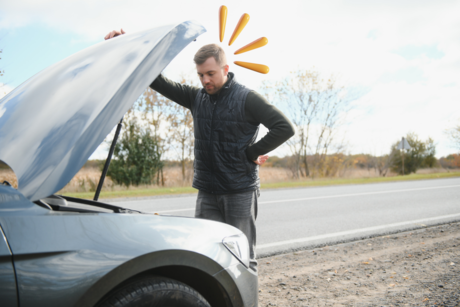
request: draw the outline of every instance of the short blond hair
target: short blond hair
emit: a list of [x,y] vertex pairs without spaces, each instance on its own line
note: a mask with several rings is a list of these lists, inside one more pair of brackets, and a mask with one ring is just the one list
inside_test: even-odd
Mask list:
[[215,44],[207,44],[209,45],[202,46],[196,53],[194,57],[194,60],[195,64],[200,65],[204,63],[208,58],[213,57],[219,65],[220,66],[228,65],[227,64],[226,56],[224,51],[219,45]]

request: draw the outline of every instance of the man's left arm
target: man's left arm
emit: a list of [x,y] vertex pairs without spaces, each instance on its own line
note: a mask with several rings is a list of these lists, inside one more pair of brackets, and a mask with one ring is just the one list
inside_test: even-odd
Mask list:
[[[270,130],[264,137],[257,142],[247,148],[246,152],[247,158],[251,161],[257,161],[259,157],[273,150],[282,144],[295,134],[294,127],[287,117],[277,108],[271,104],[261,95],[256,92],[252,91],[247,96],[245,107],[245,119],[250,123],[256,125],[262,124]],[[266,157],[261,164],[266,161]]]

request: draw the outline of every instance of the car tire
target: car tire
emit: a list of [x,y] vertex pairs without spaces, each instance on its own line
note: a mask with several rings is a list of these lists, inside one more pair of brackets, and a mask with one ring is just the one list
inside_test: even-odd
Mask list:
[[210,304],[197,291],[185,284],[172,279],[160,277],[145,279],[131,283],[117,290],[97,306],[100,307],[184,307],[210,307]]

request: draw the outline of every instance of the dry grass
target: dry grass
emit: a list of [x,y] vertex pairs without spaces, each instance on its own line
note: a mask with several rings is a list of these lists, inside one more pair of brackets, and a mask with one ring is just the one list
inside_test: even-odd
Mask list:
[[261,167],[259,171],[259,178],[260,176],[261,183],[271,183],[292,180],[289,170],[283,168],[273,167]]
[[[303,178],[299,180],[293,180],[289,169],[270,167],[261,167],[259,174],[262,184],[266,187],[276,187],[283,184],[296,185],[296,181],[299,185],[322,184],[326,181],[351,181],[363,179],[380,180],[378,173],[373,170],[354,168],[348,169],[341,172],[341,176],[334,178],[325,178],[319,179]],[[115,184],[108,176],[105,180],[102,190],[113,194],[119,192],[123,194],[126,191],[132,191],[135,193],[148,190],[152,193],[156,193],[155,190],[160,194],[164,194],[163,190],[176,192],[191,187],[193,174],[191,169],[186,169],[186,177],[184,181],[182,177],[181,167],[168,167],[164,169],[164,175],[165,187],[160,187],[157,185],[148,185],[132,186],[128,187]],[[95,191],[101,174],[100,170],[96,168],[82,168],[66,186],[58,193],[62,194],[85,193],[89,195]],[[17,180],[15,175],[10,169],[0,169],[0,183],[5,180],[9,182],[15,187],[17,187]],[[422,169],[417,171],[417,175],[427,175],[453,172],[446,169],[437,168],[431,169]],[[398,174],[390,173],[386,177],[394,177]]]
[[457,171],[460,169],[448,170],[450,169],[440,168],[427,168],[425,169],[421,169],[416,172],[418,174],[426,174],[443,173],[447,173],[455,171]]
[[[92,168],[83,168],[69,183],[60,193],[89,192],[94,192],[101,173],[98,169]],[[186,177],[184,181],[182,177],[181,167],[166,167],[164,170],[164,176],[165,188],[188,187],[192,186],[193,174],[192,169],[186,169]],[[289,170],[283,168],[269,167],[261,167],[259,174],[262,184],[273,183],[277,183],[289,181],[294,181]],[[372,178],[378,178],[379,176],[375,170],[359,169],[349,169],[342,173],[342,176],[336,178],[349,179]],[[103,190],[117,191],[150,189],[161,188],[156,185],[148,185],[132,186],[128,188],[124,186],[117,185],[108,177],[104,180]],[[421,169],[416,174],[422,174],[445,173],[449,170],[441,169]],[[398,176],[395,173],[391,173],[386,176],[391,177]],[[306,178],[302,178],[301,181],[308,181],[314,179]]]
[[[95,168],[82,168],[74,177],[59,193],[91,192],[95,192],[101,173],[100,169]],[[186,179],[182,181],[182,173],[180,167],[166,167],[163,172],[165,187],[180,187],[191,186],[192,178],[192,174],[191,170],[186,170]],[[130,186],[129,188],[125,186],[119,185],[113,182],[109,177],[105,178],[102,190],[116,191],[133,190],[138,190],[159,188],[157,184],[148,185]]]
[[[96,168],[82,168],[72,179],[59,193],[76,192],[94,192],[96,189],[101,175],[101,171]],[[110,178],[111,177],[107,177],[104,181],[103,188],[105,190],[113,190],[118,187]]]
[[192,169],[188,168],[185,169],[185,180],[183,180],[182,171],[181,167],[165,167],[163,171],[163,172],[165,187],[180,187],[191,186],[193,178],[193,173]]
[[13,187],[17,188],[18,182],[17,183],[17,178],[13,171],[9,169],[0,169],[0,183],[4,181],[8,181]]
[[[291,173],[288,169],[272,167],[261,167],[260,169],[259,176],[261,180],[261,183],[272,183],[288,181],[293,181]],[[342,171],[339,175],[333,178],[371,178],[380,177],[377,171],[373,169],[370,170],[357,168],[350,168]],[[393,177],[398,175],[395,173],[389,173],[386,177]],[[302,181],[309,180],[314,180],[318,179],[305,178],[301,178]],[[438,171],[429,173],[438,173],[442,171]],[[425,172],[422,174],[429,174]]]
[[[70,193],[91,192],[95,191],[101,175],[101,171],[96,168],[82,168],[59,193]],[[182,173],[180,167],[170,167],[164,169],[164,175],[165,187],[182,187],[191,186],[193,173],[191,169],[186,169],[186,180],[182,180]],[[17,179],[13,171],[9,169],[0,169],[0,182],[7,181],[17,188]],[[102,190],[119,191],[127,190],[127,187],[118,185],[113,182],[109,176],[105,178]],[[130,186],[129,189],[132,190],[149,189],[157,187],[157,185],[141,185],[139,186]]]
[[[337,178],[371,178],[380,177],[379,172],[374,169],[351,168],[349,168],[342,171],[340,176],[337,176]],[[390,171],[389,171],[386,176],[386,177],[390,177],[397,176],[397,174]]]

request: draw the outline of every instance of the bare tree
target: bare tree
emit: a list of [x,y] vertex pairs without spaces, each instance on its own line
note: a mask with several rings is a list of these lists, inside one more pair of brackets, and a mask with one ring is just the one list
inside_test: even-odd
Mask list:
[[[170,111],[174,104],[174,103],[159,94],[148,87],[125,115],[124,122],[136,122],[139,126],[152,131],[152,136],[158,144],[160,156],[164,157],[164,155],[169,149],[169,142],[168,131],[170,124]],[[164,185],[163,168],[162,164],[157,173],[157,182],[162,185]]]
[[[191,172],[187,172],[187,166],[193,158],[194,137],[193,126],[193,119],[190,111],[149,88],[148,88],[135,105],[129,116],[138,116],[143,123],[151,127],[154,135],[160,146],[162,154],[167,153],[171,156],[175,156],[181,164],[183,181],[186,181],[188,176]],[[182,74],[180,83],[198,86],[197,82]],[[162,168],[159,173],[162,175]]]
[[447,135],[453,146],[459,150],[460,150],[460,124],[459,124],[456,126],[446,130],[445,133]]
[[171,125],[171,140],[176,143],[171,147],[175,148],[178,155],[179,160],[181,164],[182,176],[183,181],[187,180],[186,168],[186,164],[192,160],[193,154],[194,140],[193,123],[193,119],[190,110],[189,110],[178,105],[173,106],[173,112],[170,119]]
[[334,153],[342,153],[345,149],[345,141],[339,137],[340,128],[344,123],[347,113],[350,109],[351,102],[354,98],[348,89],[339,83],[338,79],[333,75],[326,78],[316,69],[292,71],[285,79],[275,83],[265,82],[264,91],[270,100],[283,109],[296,127],[296,135],[287,142],[294,158],[293,163],[293,178],[328,175],[327,162],[328,155]]
[[[193,118],[190,110],[183,107],[177,104],[173,103],[168,118],[170,122],[170,141],[173,142],[171,148],[175,150],[181,165],[182,177],[183,181],[187,180],[189,176],[187,174],[187,164],[190,164],[193,158],[194,140],[194,135]],[[197,82],[192,78],[185,75],[182,75],[180,83],[194,86],[198,86]],[[193,168],[190,166],[191,173],[193,172]]]
[[370,161],[374,168],[378,173],[380,176],[385,177],[390,169],[393,163],[393,159],[396,152],[397,151],[391,151],[389,155],[377,156],[371,156]]

